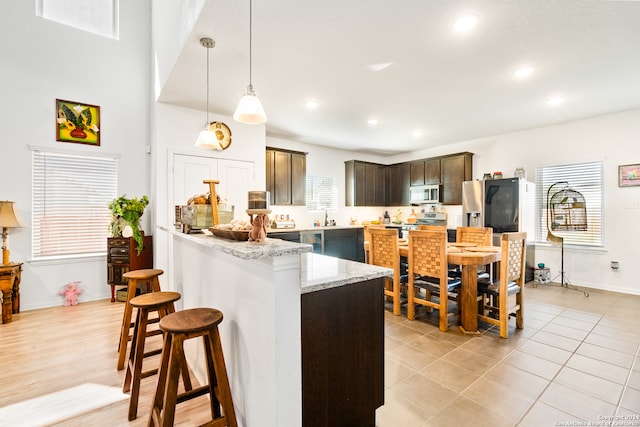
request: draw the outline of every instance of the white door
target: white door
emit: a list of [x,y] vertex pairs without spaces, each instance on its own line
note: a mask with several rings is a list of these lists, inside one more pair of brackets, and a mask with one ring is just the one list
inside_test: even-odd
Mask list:
[[173,159],[174,183],[174,188],[173,205],[183,205],[187,204],[188,199],[196,195],[205,194],[209,191],[209,185],[203,183],[203,180],[210,179],[217,179],[218,173],[217,159],[209,157],[175,154]]
[[249,161],[243,161],[219,159],[210,157],[181,154],[173,154],[173,205],[185,205],[190,197],[201,194],[206,194],[209,190],[208,184],[204,184],[203,180],[220,180],[216,188],[217,193],[228,200],[229,205],[234,205],[234,217],[238,219],[246,219],[246,211],[248,204],[248,192],[254,189],[255,182],[254,163]]

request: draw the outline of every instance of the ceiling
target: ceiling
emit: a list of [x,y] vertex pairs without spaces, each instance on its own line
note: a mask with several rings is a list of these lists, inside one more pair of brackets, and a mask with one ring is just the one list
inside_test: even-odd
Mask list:
[[[383,155],[396,154],[640,107],[640,1],[568,0],[480,0],[460,1],[438,0],[257,0],[253,2],[252,82],[268,116],[267,135],[308,143]],[[208,0],[158,100],[206,111],[206,49],[199,44],[200,37],[212,37],[217,45],[210,52],[210,111],[231,116],[249,81],[249,0]],[[471,11],[479,17],[476,28],[463,36],[451,28],[458,16]],[[512,72],[525,64],[535,69],[529,79],[517,80]],[[566,101],[553,107],[546,103],[551,96],[562,96]],[[311,98],[319,104],[313,111],[303,105]],[[366,123],[371,117],[380,120],[374,127]],[[413,137],[415,129],[423,132],[422,137]],[[391,64],[376,72],[380,64]]]

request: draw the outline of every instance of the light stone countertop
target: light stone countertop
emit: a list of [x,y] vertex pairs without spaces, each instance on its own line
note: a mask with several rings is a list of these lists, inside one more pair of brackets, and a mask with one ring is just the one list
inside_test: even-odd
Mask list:
[[170,230],[174,235],[220,251],[244,260],[290,255],[300,254],[312,251],[312,245],[295,243],[273,238],[268,238],[263,242],[234,241],[213,236],[207,229],[201,233],[187,234],[174,230]]
[[235,257],[246,260],[300,254],[301,275],[300,280],[302,294],[393,275],[392,269],[342,259],[313,253],[311,245],[295,243],[276,239],[268,238],[262,243],[227,240],[213,236],[209,231],[195,234],[187,234],[174,230],[161,228],[177,236],[204,246],[219,250]]
[[387,276],[394,274],[392,269],[351,261],[329,256],[311,253],[306,253],[301,255],[301,292],[302,294],[346,285]]

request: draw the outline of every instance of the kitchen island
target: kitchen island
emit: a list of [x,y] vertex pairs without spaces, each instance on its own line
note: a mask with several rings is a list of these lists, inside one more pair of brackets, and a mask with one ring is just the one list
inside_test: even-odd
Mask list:
[[[352,425],[375,426],[375,409],[383,404],[384,388],[384,361],[383,280],[392,270],[310,253],[312,246],[268,238],[264,243],[230,241],[203,234],[196,235],[171,232],[173,259],[170,287],[183,295],[176,308],[213,307],[223,312],[225,318],[219,327],[234,404],[240,425],[282,427],[348,424]],[[185,345],[188,361],[199,380],[205,377],[202,344],[190,339]]]

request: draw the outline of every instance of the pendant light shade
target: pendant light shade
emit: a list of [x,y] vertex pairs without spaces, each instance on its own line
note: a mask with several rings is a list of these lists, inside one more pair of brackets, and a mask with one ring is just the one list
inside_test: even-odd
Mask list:
[[215,46],[215,41],[210,38],[200,38],[200,44],[207,49],[206,83],[206,101],[207,121],[203,130],[200,132],[195,145],[201,148],[217,150],[222,150],[222,149],[216,136],[215,132],[211,131],[209,127],[209,50]]
[[267,119],[264,110],[260,101],[253,90],[252,86],[249,85],[246,94],[241,99],[234,114],[234,119],[242,123],[255,124],[265,123]]
[[252,1],[250,0],[249,29],[249,83],[246,94],[241,99],[233,115],[234,119],[242,123],[253,124],[259,124],[267,122],[267,118],[261,103],[256,94],[253,88],[252,81]]

